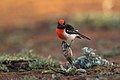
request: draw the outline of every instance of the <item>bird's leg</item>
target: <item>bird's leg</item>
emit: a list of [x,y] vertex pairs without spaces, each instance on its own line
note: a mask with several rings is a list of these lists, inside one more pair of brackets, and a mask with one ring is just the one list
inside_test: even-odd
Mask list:
[[62,40],[61,46],[64,45],[67,47],[69,47],[69,44],[67,42],[63,41]]

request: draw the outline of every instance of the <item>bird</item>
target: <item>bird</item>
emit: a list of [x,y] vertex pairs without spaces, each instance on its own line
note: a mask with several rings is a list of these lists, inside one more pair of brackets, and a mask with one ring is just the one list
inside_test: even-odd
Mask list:
[[66,23],[65,20],[61,20],[63,19],[59,20],[57,25],[56,32],[57,36],[62,40],[68,43],[70,47],[72,43],[75,38],[82,39],[83,38],[88,40],[92,40],[90,38],[82,34],[71,25]]

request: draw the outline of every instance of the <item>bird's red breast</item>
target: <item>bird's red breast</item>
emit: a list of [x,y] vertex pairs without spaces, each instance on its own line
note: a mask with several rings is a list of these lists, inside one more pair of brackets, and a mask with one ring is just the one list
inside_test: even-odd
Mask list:
[[58,29],[57,27],[56,32],[57,34],[60,39],[67,40],[67,37],[64,36],[64,29]]

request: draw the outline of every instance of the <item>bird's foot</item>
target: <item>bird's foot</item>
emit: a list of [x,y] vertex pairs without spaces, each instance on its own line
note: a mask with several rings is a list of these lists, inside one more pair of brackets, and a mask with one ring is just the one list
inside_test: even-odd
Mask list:
[[69,47],[71,47],[70,43],[68,46]]
[[71,45],[64,41],[62,41],[61,46],[67,47],[66,48],[71,46]]
[[67,42],[63,41],[62,41],[61,45],[65,44]]

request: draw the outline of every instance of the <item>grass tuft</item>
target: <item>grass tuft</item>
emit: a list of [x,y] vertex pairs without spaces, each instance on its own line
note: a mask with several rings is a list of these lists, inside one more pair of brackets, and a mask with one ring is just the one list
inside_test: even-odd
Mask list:
[[[47,58],[40,57],[36,55],[35,56],[32,50],[25,49],[23,50],[19,53],[13,54],[14,55],[6,54],[0,55],[0,71],[9,71],[8,68],[10,66],[11,66],[15,67],[15,65],[20,65],[21,68],[22,64],[24,68],[26,67],[24,66],[29,67],[31,68],[29,69],[49,69],[49,67],[58,67],[59,66],[59,62],[56,60],[55,60],[50,56]],[[23,63],[21,64],[22,63],[18,64],[20,63],[13,63],[13,61],[19,61],[22,60],[28,61],[28,64],[24,65]],[[17,69],[18,66],[16,66]],[[7,65],[6,63],[7,61]],[[3,64],[4,63],[6,64]]]

